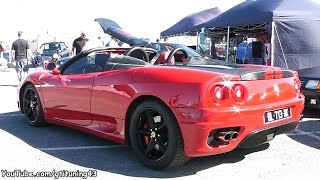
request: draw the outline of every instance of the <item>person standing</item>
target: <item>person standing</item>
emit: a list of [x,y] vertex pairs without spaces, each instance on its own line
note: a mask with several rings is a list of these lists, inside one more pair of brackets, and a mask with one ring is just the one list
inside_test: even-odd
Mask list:
[[1,41],[0,43],[0,59],[3,58],[4,47],[3,46]]
[[24,32],[20,31],[18,33],[18,39],[13,42],[11,50],[11,62],[15,61],[16,65],[15,67],[19,81],[20,82],[28,73],[28,57],[31,57],[31,53],[29,49],[29,45],[27,41],[26,40],[22,38],[23,33]]
[[0,66],[5,66],[7,62],[4,58],[3,53],[5,50],[3,44],[2,46],[2,42],[0,42]]
[[36,54],[33,60],[33,66],[35,67],[35,71],[42,71],[44,68],[44,60],[42,56],[43,51],[41,49],[37,49],[36,52]]
[[72,55],[75,55],[80,53],[88,40],[86,37],[87,36],[83,33],[81,33],[80,37],[76,38],[73,42],[72,47]]
[[210,50],[211,58],[214,59],[218,59],[217,53],[215,45],[215,41],[214,37],[211,37],[211,43]]

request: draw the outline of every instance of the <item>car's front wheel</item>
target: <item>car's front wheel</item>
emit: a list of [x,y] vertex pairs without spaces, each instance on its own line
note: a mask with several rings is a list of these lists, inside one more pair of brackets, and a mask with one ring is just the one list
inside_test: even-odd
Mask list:
[[24,90],[23,96],[23,100],[22,104],[23,104],[22,108],[25,115],[29,124],[32,126],[36,127],[46,125],[45,119],[44,118],[43,111],[39,95],[36,89],[33,85],[28,85]]
[[161,169],[178,166],[183,164],[190,159],[184,154],[184,148],[182,136],[177,122],[172,112],[163,104],[157,101],[151,100],[142,103],[137,106],[133,113],[131,117],[130,126],[130,142],[133,149],[136,153],[140,161],[145,165],[153,169]]

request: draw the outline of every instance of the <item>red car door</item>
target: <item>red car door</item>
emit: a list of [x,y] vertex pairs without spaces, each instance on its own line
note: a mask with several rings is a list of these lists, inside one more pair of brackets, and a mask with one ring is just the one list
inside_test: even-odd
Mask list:
[[98,76],[95,80],[93,88],[91,104],[91,110],[92,114],[93,124],[99,125],[102,130],[106,132],[111,133],[119,137],[124,137],[124,121],[127,107],[130,102],[132,97],[135,93],[135,89],[131,86],[133,79],[132,81],[131,73],[126,70],[118,70],[106,72]]
[[100,73],[96,67],[95,69],[94,58],[89,56],[85,56],[76,61],[70,65],[62,72],[58,75],[54,75],[48,79],[47,85],[44,85],[42,89],[42,93],[44,97],[45,109],[49,118],[56,120],[66,121],[72,123],[85,126],[90,125],[92,120],[90,103],[91,99],[93,82],[95,77]]

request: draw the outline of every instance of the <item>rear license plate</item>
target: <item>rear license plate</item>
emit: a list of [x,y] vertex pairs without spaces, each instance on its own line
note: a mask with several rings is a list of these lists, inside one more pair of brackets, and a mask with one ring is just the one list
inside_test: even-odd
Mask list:
[[267,123],[275,121],[284,119],[292,117],[291,116],[291,109],[289,106],[288,108],[284,108],[270,111],[266,112],[265,111],[264,118],[265,123]]

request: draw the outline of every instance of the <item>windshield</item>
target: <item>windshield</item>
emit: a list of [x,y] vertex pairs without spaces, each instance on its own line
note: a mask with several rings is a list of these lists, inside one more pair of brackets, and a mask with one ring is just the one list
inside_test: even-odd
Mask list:
[[49,44],[45,44],[41,45],[40,49],[45,50],[43,51],[50,50],[60,50],[61,48],[60,43],[47,43]]

